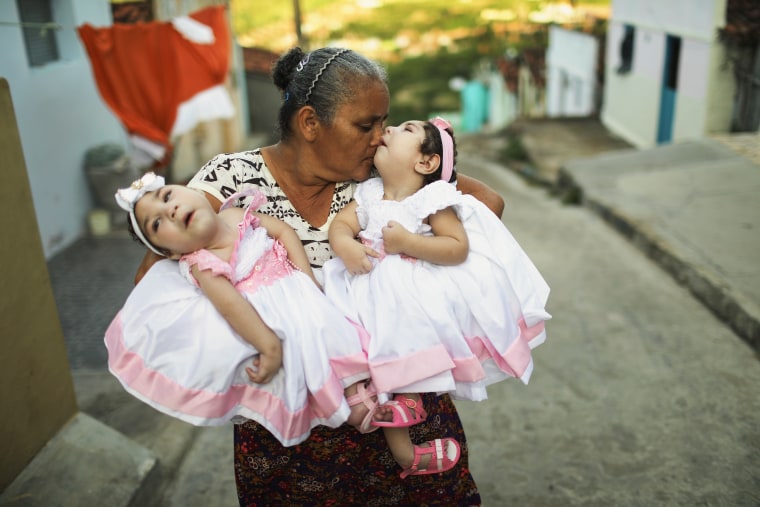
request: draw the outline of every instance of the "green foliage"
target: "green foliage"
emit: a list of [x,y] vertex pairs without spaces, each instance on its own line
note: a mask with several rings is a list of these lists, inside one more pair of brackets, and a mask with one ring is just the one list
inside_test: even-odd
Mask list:
[[503,162],[518,161],[527,161],[528,157],[527,152],[524,147],[519,136],[515,135],[509,135],[508,141],[501,154],[500,158]]
[[[317,47],[338,40],[377,39],[389,61],[383,62],[388,70],[391,95],[390,123],[427,117],[434,112],[459,110],[460,92],[450,89],[449,82],[454,76],[472,80],[475,70],[481,62],[492,62],[507,51],[508,45],[518,51],[526,47],[546,47],[549,31],[543,26],[517,36],[506,32],[503,23],[500,28],[481,15],[485,10],[511,10],[522,15],[542,8],[547,2],[539,0],[377,0],[375,8],[362,8],[360,0],[300,0],[303,21],[317,28],[319,34],[312,33],[311,45]],[[240,35],[274,25],[290,31],[293,26],[293,1],[231,0],[234,33]],[[422,43],[423,36],[432,32],[449,36],[451,41],[443,47],[434,37]],[[414,50],[398,42],[398,38],[406,35],[416,38]],[[582,3],[608,4],[610,0],[586,0]]]
[[435,111],[458,110],[460,106],[460,97],[459,92],[451,89],[449,83],[452,78],[457,77],[467,79],[471,77],[473,66],[479,59],[494,55],[480,54],[474,45],[457,52],[451,52],[446,49],[440,49],[436,53],[401,59],[400,61],[388,65],[389,85],[391,94],[390,123],[394,124],[411,119],[426,118]]

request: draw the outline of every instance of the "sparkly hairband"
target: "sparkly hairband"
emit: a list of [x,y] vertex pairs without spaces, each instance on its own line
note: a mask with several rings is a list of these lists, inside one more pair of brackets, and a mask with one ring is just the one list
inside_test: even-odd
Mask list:
[[[341,49],[329,57],[316,74],[310,86],[305,95],[304,103],[308,103],[311,94],[318,80],[323,73],[332,61],[336,59],[340,55],[349,51],[348,49]],[[297,70],[298,71],[302,70],[305,65],[309,61],[310,55],[308,55],[303,61],[299,63]]]
[[135,233],[144,245],[158,255],[165,256],[147,240],[141,229],[135,214],[135,205],[146,193],[157,190],[163,187],[165,183],[164,178],[152,172],[148,172],[139,179],[134,181],[130,187],[118,189],[115,195],[115,199],[120,207],[129,213],[129,216]]
[[451,123],[441,117],[437,117],[428,121],[439,129],[443,148],[441,180],[448,182],[450,179],[453,172],[453,141],[451,135],[446,129],[451,127]]

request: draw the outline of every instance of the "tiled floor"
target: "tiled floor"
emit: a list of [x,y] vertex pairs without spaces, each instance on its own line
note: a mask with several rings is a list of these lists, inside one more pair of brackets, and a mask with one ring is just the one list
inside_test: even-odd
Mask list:
[[104,332],[126,299],[133,285],[133,277],[146,249],[132,240],[125,231],[97,237],[83,237],[48,261],[48,268],[68,353],[71,369],[106,369],[106,350],[103,342]]

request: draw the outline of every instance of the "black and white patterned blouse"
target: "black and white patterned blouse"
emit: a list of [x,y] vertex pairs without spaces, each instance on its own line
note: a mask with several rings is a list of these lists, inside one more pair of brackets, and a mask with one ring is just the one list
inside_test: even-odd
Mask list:
[[[222,154],[216,156],[203,166],[187,185],[191,188],[202,190],[212,195],[223,202],[231,195],[255,187],[266,196],[267,203],[261,206],[258,211],[280,219],[289,224],[296,232],[304,246],[311,266],[321,281],[321,266],[333,256],[328,243],[328,232],[330,224],[337,213],[351,201],[355,187],[353,182],[337,183],[335,189],[327,222],[320,227],[315,227],[305,221],[293,207],[269,170],[261,154],[260,148],[252,151]],[[250,198],[246,197],[235,205],[245,206]]]

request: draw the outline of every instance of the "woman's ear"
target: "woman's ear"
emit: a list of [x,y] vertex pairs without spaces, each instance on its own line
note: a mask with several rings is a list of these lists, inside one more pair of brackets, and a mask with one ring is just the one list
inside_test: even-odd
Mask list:
[[434,173],[440,165],[440,156],[436,154],[431,155],[423,155],[421,160],[418,161],[415,165],[415,171],[421,174],[425,175]]
[[296,114],[296,128],[307,141],[313,141],[316,137],[320,124],[320,122],[315,110],[312,106],[307,105],[298,110]]

